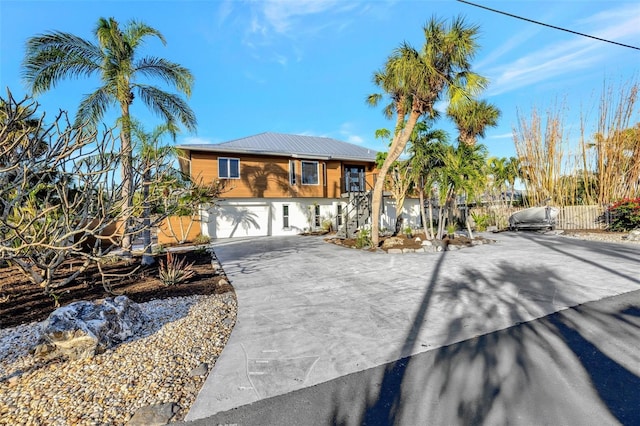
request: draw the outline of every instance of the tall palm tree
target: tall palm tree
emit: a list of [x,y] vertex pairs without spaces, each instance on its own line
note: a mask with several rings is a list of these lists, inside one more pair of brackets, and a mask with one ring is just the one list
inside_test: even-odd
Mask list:
[[[153,112],[170,124],[178,122],[191,131],[195,130],[196,120],[194,113],[181,97],[144,82],[140,77],[160,79],[188,97],[191,93],[193,77],[189,70],[176,63],[152,56],[138,57],[140,49],[147,37],[156,37],[165,45],[165,39],[159,31],[141,22],[131,20],[122,29],[114,18],[100,18],[94,31],[97,44],[71,34],[57,31],[51,32],[28,39],[23,64],[23,76],[33,94],[37,95],[52,89],[63,79],[99,75],[100,85],[94,92],[84,96],[77,111],[75,126],[87,125],[98,126],[108,108],[116,106],[120,108],[120,132],[122,163],[122,213],[127,224],[132,204],[132,160],[130,108],[136,96]],[[122,245],[127,253],[131,248],[130,232],[125,231]]]
[[[433,18],[423,27],[425,40],[422,50],[418,51],[405,42],[389,56],[383,69],[374,73],[373,81],[391,99],[391,103],[384,110],[385,115],[389,117],[396,113],[396,126],[388,155],[378,174],[374,188],[372,204],[372,241],[375,247],[379,242],[379,225],[383,188],[386,176],[391,166],[403,152],[420,117],[434,118],[438,115],[433,105],[446,94],[448,102],[455,104],[464,99],[472,97],[486,86],[486,79],[471,71],[471,62],[478,47],[476,40],[479,28],[474,25],[468,25],[462,17],[455,18],[448,27],[444,21]],[[381,93],[367,97],[368,104],[375,106],[382,98]]]
[[459,133],[459,142],[469,146],[476,145],[478,137],[484,138],[486,127],[496,127],[501,113],[497,107],[484,100],[471,99],[455,104],[450,104],[447,110],[447,115],[452,118]]

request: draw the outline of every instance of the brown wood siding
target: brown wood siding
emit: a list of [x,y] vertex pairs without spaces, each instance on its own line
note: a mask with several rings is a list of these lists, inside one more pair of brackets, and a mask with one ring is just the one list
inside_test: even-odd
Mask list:
[[[240,179],[226,179],[227,183],[223,197],[234,198],[285,198],[289,197],[316,198],[339,198],[344,191],[343,162],[336,160],[318,160],[318,185],[303,185],[301,173],[302,169],[302,161],[317,161],[313,160],[292,159],[287,157],[275,157],[209,153],[205,152],[191,152],[191,172],[194,179],[204,185],[209,185],[214,181],[218,180],[218,158],[236,158],[240,160]],[[372,164],[364,162],[349,162],[349,164],[366,166],[366,180],[372,188],[375,171]],[[296,185],[291,185],[289,179],[289,167],[290,161],[295,162],[296,176]],[[326,171],[326,183],[323,171],[323,164]]]
[[159,224],[157,234],[158,244],[176,244],[182,242],[193,242],[201,233],[201,224],[198,216],[188,217],[190,216],[171,216],[166,218]]

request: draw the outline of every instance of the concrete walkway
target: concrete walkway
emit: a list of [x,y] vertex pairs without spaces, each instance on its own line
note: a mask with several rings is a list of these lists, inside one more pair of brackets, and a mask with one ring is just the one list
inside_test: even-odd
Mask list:
[[[405,424],[427,417],[444,422],[458,419],[460,424],[491,419],[491,423],[519,423],[515,410],[497,403],[499,394],[528,393],[545,375],[532,377],[532,371],[545,371],[546,360],[554,362],[554,353],[571,354],[570,339],[587,341],[613,363],[628,372],[632,381],[640,376],[639,350],[607,343],[606,336],[617,333],[639,332],[638,311],[623,320],[624,328],[587,327],[578,316],[537,327],[518,325],[573,306],[640,289],[640,245],[597,243],[529,233],[507,233],[488,236],[499,240],[496,244],[437,254],[390,254],[361,252],[327,244],[317,237],[275,237],[219,243],[213,247],[237,292],[239,304],[238,321],[227,345],[189,413],[186,420],[204,419],[220,412],[315,385],[314,392],[347,377],[367,376],[366,386],[340,385],[329,398],[331,407],[315,407],[330,411],[333,423],[362,424],[374,412],[375,418]],[[578,358],[576,362],[556,365],[545,373],[550,378],[579,376],[585,371]],[[424,399],[412,404],[407,390],[419,383],[432,382],[430,389],[440,389],[425,407]],[[528,411],[535,413],[545,409],[560,413],[556,398],[532,398]],[[417,354],[430,366],[429,371],[412,371],[407,367]],[[606,408],[611,406],[592,384],[591,395]],[[585,419],[622,419],[605,409],[600,417],[589,417],[588,410]],[[596,323],[607,314],[592,313],[589,318]],[[281,413],[281,420],[296,413]]]

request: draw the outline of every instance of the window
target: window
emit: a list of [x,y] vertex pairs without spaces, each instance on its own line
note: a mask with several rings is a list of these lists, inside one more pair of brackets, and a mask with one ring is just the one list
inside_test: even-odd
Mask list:
[[315,207],[314,211],[315,225],[316,227],[320,227],[321,226],[320,207],[320,206],[316,204],[314,207]]
[[302,161],[302,185],[318,185],[319,180],[318,171],[318,161]]
[[283,209],[282,211],[283,215],[282,220],[283,218],[283,227],[285,228],[289,228],[289,206],[287,205],[283,205]]
[[338,204],[337,207],[337,213],[336,217],[337,221],[337,226],[340,227],[342,226],[343,222],[343,208],[342,204]]
[[222,158],[222,157],[218,159],[219,178],[240,179],[239,166],[239,159],[227,158]]
[[290,160],[289,163],[289,174],[290,184],[292,185],[296,185],[297,181],[296,177],[296,173],[295,160]]

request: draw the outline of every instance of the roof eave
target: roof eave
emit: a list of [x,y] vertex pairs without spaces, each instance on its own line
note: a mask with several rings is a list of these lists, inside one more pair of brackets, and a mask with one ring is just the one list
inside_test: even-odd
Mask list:
[[187,146],[178,146],[177,148],[187,151],[197,151],[214,153],[235,154],[244,154],[262,156],[277,156],[301,159],[320,160],[343,160],[350,161],[375,162],[375,158],[340,156],[317,155],[293,153],[270,151],[263,151],[239,149],[238,148],[230,149],[226,149],[214,146],[208,147],[209,146],[196,148]]

